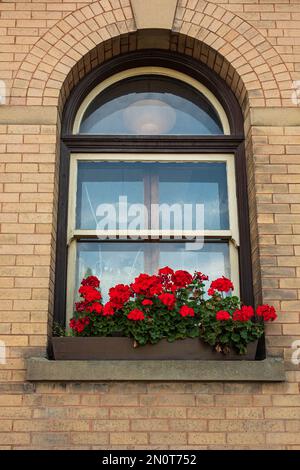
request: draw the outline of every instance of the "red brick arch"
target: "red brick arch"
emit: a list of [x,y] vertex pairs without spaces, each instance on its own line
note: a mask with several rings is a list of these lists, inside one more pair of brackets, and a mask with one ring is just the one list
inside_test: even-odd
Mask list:
[[[135,31],[135,26],[131,8],[127,0],[118,0],[122,8],[112,9],[111,3],[106,0],[98,0],[90,4],[78,9],[59,21],[44,34],[31,49],[23,61],[14,80],[11,91],[11,105],[15,101],[20,105],[20,96],[24,98],[24,104],[43,105],[57,105],[61,87],[67,75],[77,62],[98,45],[112,38]],[[27,90],[24,96],[24,89]]]
[[[150,46],[143,46],[143,41],[139,44],[141,32],[137,33],[131,8],[127,0],[120,0],[121,8],[113,10],[109,2],[105,0],[98,0],[73,12],[57,23],[34,45],[22,63],[16,75],[11,92],[11,105],[15,101],[19,104],[22,96],[25,104],[34,105],[57,105],[64,101],[72,86],[95,66],[113,56],[127,51]],[[290,74],[278,53],[262,34],[250,24],[235,14],[210,2],[191,0],[179,0],[173,27],[173,32],[169,34],[169,45],[162,41],[162,47],[188,54],[205,63],[223,77],[236,94],[244,110],[248,106],[281,106],[283,93],[291,88],[291,79]],[[67,79],[68,87],[64,84]]]
[[[230,77],[226,77],[226,80],[234,90],[240,78],[247,92],[251,106],[281,106],[284,92],[291,89],[291,76],[284,62],[277,51],[261,32],[252,25],[234,13],[214,3],[201,0],[179,0],[174,22],[173,29],[181,33],[206,44],[225,58],[227,62],[233,69],[236,76],[230,83]],[[239,83],[239,89],[244,88]]]

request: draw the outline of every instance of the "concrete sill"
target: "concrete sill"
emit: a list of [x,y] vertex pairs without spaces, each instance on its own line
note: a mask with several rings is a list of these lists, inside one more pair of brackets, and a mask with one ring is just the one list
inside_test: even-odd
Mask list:
[[284,362],[279,358],[269,358],[262,361],[207,361],[195,360],[153,361],[149,360],[144,361],[56,361],[42,358],[30,358],[27,362],[27,381],[74,381],[78,382],[85,381],[96,382],[101,381],[195,381],[199,382],[203,381],[258,382],[279,382],[285,380]]

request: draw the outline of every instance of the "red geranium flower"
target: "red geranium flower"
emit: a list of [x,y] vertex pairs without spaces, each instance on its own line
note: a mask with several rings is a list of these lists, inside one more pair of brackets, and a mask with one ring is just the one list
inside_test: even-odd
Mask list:
[[110,301],[113,306],[117,309],[122,308],[124,305],[129,299],[131,295],[131,291],[129,285],[119,284],[109,290]]
[[158,274],[161,276],[166,276],[173,275],[174,271],[170,267],[166,266],[167,267],[161,268],[159,269]]
[[214,291],[225,292],[229,292],[229,291],[234,289],[233,282],[232,284],[231,280],[223,276],[221,277],[223,278],[219,278],[211,282],[210,288],[208,290],[208,295],[212,295],[216,292]]
[[174,285],[172,279],[174,272],[170,267],[166,266],[166,267],[159,269],[158,273],[161,280],[161,282],[164,288],[164,290],[169,290],[174,291]]
[[162,293],[162,294],[158,296],[159,300],[170,310],[172,310],[173,309],[176,302],[176,296],[175,298],[174,294],[168,293]]
[[88,276],[88,277],[82,280],[81,284],[84,286],[90,286],[96,288],[98,288],[100,284],[100,280],[95,276]]
[[96,302],[94,303],[90,306],[87,307],[87,310],[92,313],[101,314],[103,310],[103,306],[100,303]]
[[196,279],[200,281],[205,281],[209,279],[209,277],[201,272],[195,272],[194,277]]
[[221,310],[216,313],[216,320],[221,321],[230,320],[231,318],[230,314],[227,311]]
[[172,279],[177,288],[183,288],[190,284],[191,284],[192,280],[193,279],[191,274],[186,271],[182,270],[176,270],[172,276]]
[[77,332],[78,333],[82,333],[86,326],[89,325],[90,321],[91,320],[87,317],[82,317],[84,318],[75,319],[71,319],[69,324],[71,328]]
[[184,317],[189,316],[194,317],[195,314],[194,309],[185,305],[184,305],[180,308],[179,312],[182,317]]
[[87,286],[82,286],[79,288],[79,292],[86,302],[90,302],[97,301],[101,299],[101,295],[99,291],[92,287],[85,285]]
[[138,321],[146,319],[145,318],[144,314],[141,310],[137,309],[133,309],[127,316],[127,318],[130,320]]
[[264,321],[274,321],[277,317],[276,311],[274,307],[267,304],[265,304],[257,307],[256,314],[264,319]]
[[145,299],[142,301],[142,305],[145,306],[149,306],[153,305],[153,301],[149,299]]
[[244,322],[248,321],[253,317],[254,313],[254,311],[252,307],[250,306],[242,306],[241,309],[237,309],[233,314],[233,320],[235,321],[239,321]]
[[77,302],[75,303],[75,307],[77,312],[82,312],[87,309],[88,302],[84,301],[80,301],[82,302]]
[[143,295],[148,296],[158,295],[162,292],[163,288],[160,277],[158,276],[153,275],[151,276],[147,274],[140,274],[130,286],[134,293]]
[[102,311],[103,316],[109,316],[114,315],[115,312],[113,306],[111,302],[108,302],[104,305],[103,309],[103,313]]

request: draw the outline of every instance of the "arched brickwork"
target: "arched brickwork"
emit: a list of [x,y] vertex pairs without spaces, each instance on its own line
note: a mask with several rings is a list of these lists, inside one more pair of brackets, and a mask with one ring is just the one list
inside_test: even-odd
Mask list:
[[25,105],[57,105],[59,93],[66,76],[75,64],[91,50],[98,45],[110,39],[135,30],[135,26],[131,8],[127,0],[119,0],[122,8],[112,9],[111,3],[104,0],[98,0],[73,12],[58,22],[45,33],[32,48],[22,63],[16,75],[11,92],[11,105],[16,100],[18,105],[22,96]]
[[[69,87],[95,66],[113,56],[136,49],[151,46],[137,40],[141,32],[135,35],[136,29],[133,15],[129,0],[120,0],[121,8],[113,9],[110,3],[105,0],[98,0],[71,13],[51,27],[32,48],[25,58],[16,74],[11,91],[11,104],[20,104],[20,99],[27,105],[57,105],[60,94],[64,98],[67,90],[65,84],[66,77]],[[262,34],[249,23],[235,14],[210,2],[193,0],[179,0],[172,32],[169,36],[169,46],[163,38],[161,44],[156,42],[155,47],[169,48],[190,55],[205,63],[223,77],[236,94],[244,110],[246,109],[246,94],[251,106],[280,106],[282,102],[282,92],[290,90],[291,82],[290,74],[278,53]]]
[[238,96],[243,87],[239,83],[241,79],[247,91],[251,106],[281,106],[285,90],[291,90],[291,76],[285,64],[279,54],[265,36],[248,22],[243,19],[236,14],[214,3],[201,0],[179,0],[174,22],[173,30],[204,43],[222,56],[226,58],[226,67],[230,68],[230,73],[225,74],[225,79]]

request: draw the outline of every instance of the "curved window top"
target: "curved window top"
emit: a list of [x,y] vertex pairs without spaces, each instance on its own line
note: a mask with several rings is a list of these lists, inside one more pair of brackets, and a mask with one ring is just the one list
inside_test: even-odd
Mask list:
[[156,69],[145,67],[142,73],[136,69],[127,71],[127,77],[124,72],[107,80],[94,89],[83,102],[77,114],[73,131],[80,134],[117,135],[217,135],[229,133],[228,121],[224,110],[211,92],[195,80],[181,73],[172,71],[172,77],[166,74],[166,69],[160,68]]

